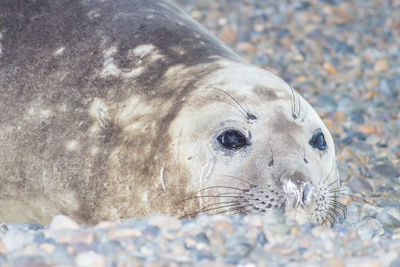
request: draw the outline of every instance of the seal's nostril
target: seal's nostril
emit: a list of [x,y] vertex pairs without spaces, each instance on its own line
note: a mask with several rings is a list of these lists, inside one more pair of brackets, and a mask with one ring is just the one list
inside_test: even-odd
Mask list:
[[312,193],[312,188],[311,184],[307,183],[308,184],[305,184],[303,189],[302,196],[302,203],[305,204],[308,202],[309,202],[311,193]]

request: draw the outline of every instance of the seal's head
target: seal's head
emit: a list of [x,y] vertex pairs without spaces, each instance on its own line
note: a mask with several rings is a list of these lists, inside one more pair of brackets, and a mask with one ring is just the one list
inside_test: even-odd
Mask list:
[[295,218],[301,222],[310,221],[320,224],[331,224],[338,215],[341,219],[344,214],[344,208],[336,199],[338,194],[339,180],[335,157],[334,143],[329,131],[311,106],[282,79],[269,72],[244,64],[220,63],[225,66],[212,74],[202,86],[192,93],[187,102],[170,128],[172,139],[175,144],[172,155],[190,172],[196,188],[200,188],[197,195],[183,202],[198,201],[198,207],[193,207],[191,211],[195,214],[199,211],[208,211],[212,213],[238,213],[263,212],[272,208],[279,208],[289,216]]

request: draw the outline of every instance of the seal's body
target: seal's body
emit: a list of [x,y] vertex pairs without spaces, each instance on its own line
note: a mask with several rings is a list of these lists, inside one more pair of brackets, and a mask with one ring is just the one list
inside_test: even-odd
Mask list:
[[105,1],[97,0],[61,1],[39,0],[33,1],[5,0],[0,6],[0,222],[35,221],[46,224],[55,214],[62,213],[72,216],[80,222],[95,223],[101,220],[114,220],[160,212],[178,216],[192,216],[201,211],[232,213],[262,212],[273,207],[280,208],[295,218],[321,223],[332,221],[337,212],[336,194],[339,183],[333,142],[330,134],[311,106],[279,77],[245,63],[232,51],[169,1],[125,0]]

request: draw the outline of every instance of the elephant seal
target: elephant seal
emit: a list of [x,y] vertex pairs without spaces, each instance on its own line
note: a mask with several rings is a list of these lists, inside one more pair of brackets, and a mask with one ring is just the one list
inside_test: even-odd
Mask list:
[[75,1],[65,0],[4,0],[0,5],[0,207],[0,222],[29,221],[47,223],[58,213],[69,215],[81,223],[94,224],[101,220],[119,220],[133,216],[142,217],[158,211],[178,217],[193,216],[200,212],[219,213],[239,213],[262,212],[272,208],[279,208],[292,218],[321,224],[332,223],[345,208],[337,201],[339,182],[332,136],[311,106],[283,80],[270,72],[249,65],[200,25],[167,0],[79,0]]

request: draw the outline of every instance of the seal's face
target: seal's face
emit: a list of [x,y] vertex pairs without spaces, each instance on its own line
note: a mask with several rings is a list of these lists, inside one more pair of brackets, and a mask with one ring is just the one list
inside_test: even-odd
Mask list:
[[191,216],[200,211],[207,211],[211,213],[238,213],[263,212],[272,208],[279,208],[289,216],[297,219],[302,222],[311,221],[320,224],[331,224],[342,208],[336,199],[339,180],[336,166],[333,140],[328,130],[311,106],[286,83],[276,76],[266,71],[242,64],[233,64],[225,63],[224,67],[207,78],[208,83],[194,91],[170,128],[172,139],[176,144],[172,148],[176,161],[181,163],[191,174],[194,188],[200,189],[195,197],[185,200],[185,206],[190,201],[198,201],[198,206],[193,205]]

